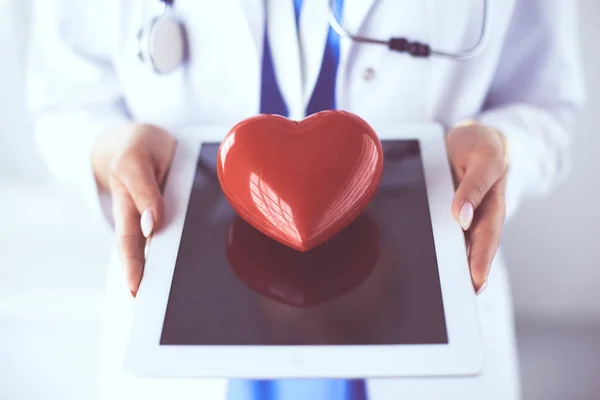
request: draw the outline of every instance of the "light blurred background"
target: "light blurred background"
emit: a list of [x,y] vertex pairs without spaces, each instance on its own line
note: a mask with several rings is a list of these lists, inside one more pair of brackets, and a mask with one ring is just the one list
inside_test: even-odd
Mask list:
[[[72,191],[54,186],[34,148],[23,90],[24,67],[31,2],[23,0],[0,0],[0,172],[0,399],[95,399],[99,371],[102,303],[106,267],[110,242],[107,232],[92,224],[86,205]],[[581,45],[587,80],[588,101],[576,132],[573,150],[573,170],[570,179],[549,199],[526,204],[505,231],[504,251],[509,264],[516,310],[524,399],[600,399],[600,193],[600,26],[600,1],[581,0]]]

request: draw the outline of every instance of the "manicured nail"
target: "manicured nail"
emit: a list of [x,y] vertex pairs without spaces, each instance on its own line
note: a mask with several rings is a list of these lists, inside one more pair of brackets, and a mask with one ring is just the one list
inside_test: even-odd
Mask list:
[[152,231],[154,227],[154,222],[153,213],[151,209],[147,209],[142,213],[141,217],[141,221],[140,221],[142,233],[143,233],[144,237],[148,238],[152,232]]
[[473,207],[471,203],[469,202],[465,202],[462,207],[460,211],[459,218],[459,222],[463,230],[468,230],[472,222],[474,213]]
[[481,286],[477,292],[476,295],[479,295],[486,289],[487,285],[487,279]]

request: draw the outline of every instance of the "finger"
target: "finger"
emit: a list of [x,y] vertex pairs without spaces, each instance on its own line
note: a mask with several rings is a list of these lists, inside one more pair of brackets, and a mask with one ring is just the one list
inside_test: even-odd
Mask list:
[[478,294],[484,289],[491,265],[499,246],[505,217],[505,210],[504,193],[505,179],[503,178],[496,184],[492,188],[477,210],[477,215],[468,234],[468,240],[470,245],[469,258],[469,262],[472,280],[475,289]]
[[152,157],[144,152],[135,150],[131,150],[123,155],[113,169],[114,173],[114,178],[124,185],[128,192],[137,210],[141,217],[138,223],[140,226],[143,234],[146,238],[161,225],[164,218],[164,205],[162,196],[160,191],[159,178],[153,164]]
[[129,289],[133,296],[136,296],[142,276],[144,263],[144,253],[145,239],[141,231],[139,223],[140,215],[133,201],[126,188],[119,181],[114,181],[110,183],[113,202],[113,214],[115,222],[115,228],[118,254],[124,269]]
[[467,169],[465,174],[456,191],[452,205],[452,213],[464,230],[468,230],[472,222],[475,210],[477,209],[492,186],[497,183],[504,173],[504,167],[502,161],[490,160],[481,160],[471,164]]

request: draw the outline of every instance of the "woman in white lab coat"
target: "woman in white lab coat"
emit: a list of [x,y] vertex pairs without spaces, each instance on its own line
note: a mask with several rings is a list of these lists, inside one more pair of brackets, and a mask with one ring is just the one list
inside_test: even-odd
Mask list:
[[[219,121],[237,121],[264,111],[266,42],[275,79],[287,115],[298,119],[305,115],[322,71],[322,59],[331,31],[326,18],[327,0],[304,0],[296,25],[293,0],[266,1],[260,0],[176,1],[173,9],[187,29],[189,61],[170,74],[158,74],[138,57],[138,32],[162,11],[159,0],[104,1],[44,0],[36,4],[29,86],[37,143],[51,170],[62,181],[79,185],[96,208],[113,223],[126,280],[118,263],[112,263],[108,287],[102,389],[106,398],[226,399],[227,382],[220,380],[157,380],[129,378],[122,370],[120,362],[132,304],[130,292],[135,295],[142,275],[144,237],[162,227],[163,207],[159,186],[169,166],[179,127]],[[367,388],[369,399],[518,399],[519,381],[507,272],[501,258],[495,256],[505,218],[512,215],[523,197],[546,194],[566,171],[572,123],[583,93],[578,59],[576,2],[556,0],[508,0],[491,2],[491,35],[484,51],[469,61],[456,61],[438,57],[424,59],[391,52],[387,47],[340,40],[331,94],[337,108],[354,112],[368,121],[439,122],[448,129],[448,154],[459,184],[452,211],[470,239],[470,264],[483,332],[486,364],[482,376],[468,378],[369,380]],[[476,43],[482,23],[482,2],[477,0],[345,0],[341,19],[346,30],[373,38],[406,37],[426,42],[436,49],[460,52]]]

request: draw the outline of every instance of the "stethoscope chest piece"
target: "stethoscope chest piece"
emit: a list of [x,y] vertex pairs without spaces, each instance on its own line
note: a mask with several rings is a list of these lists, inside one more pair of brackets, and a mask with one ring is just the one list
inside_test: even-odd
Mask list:
[[186,42],[186,34],[183,26],[177,19],[172,16],[170,11],[166,10],[163,14],[155,18],[148,27],[139,31],[138,36],[138,56],[140,60],[152,66],[153,70],[160,74],[167,74],[177,69],[185,62],[187,49]]

